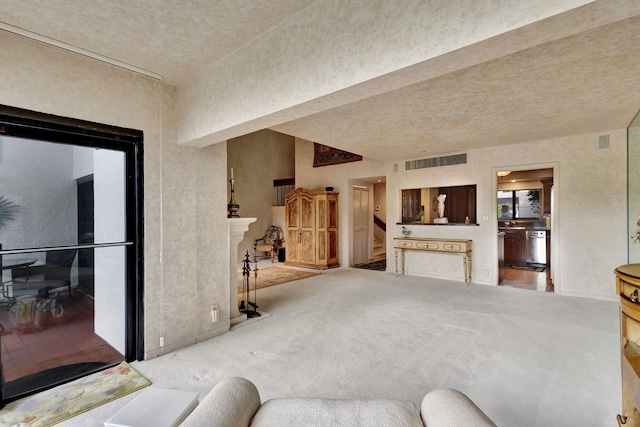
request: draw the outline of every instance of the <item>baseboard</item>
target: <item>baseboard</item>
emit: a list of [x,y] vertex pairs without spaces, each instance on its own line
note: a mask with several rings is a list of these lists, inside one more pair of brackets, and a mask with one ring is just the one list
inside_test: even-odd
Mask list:
[[[405,275],[410,276],[429,278],[435,279],[442,280],[452,281],[466,283],[463,277],[442,276],[432,274],[417,272],[409,272],[405,271]],[[395,275],[395,267],[390,270],[387,267],[387,272],[393,272]],[[401,277],[403,275],[400,273],[398,273],[398,277]],[[472,283],[474,283],[473,281],[472,279]]]
[[144,358],[146,360],[152,359],[177,350],[208,340],[227,333],[230,329],[228,323],[225,327],[208,332],[207,333],[181,340],[177,342],[168,344],[163,347],[159,347],[151,349],[145,351]]
[[565,291],[561,290],[555,293],[564,296],[576,297],[583,298],[599,300],[613,302],[619,302],[619,295],[606,296],[590,294],[572,291]]

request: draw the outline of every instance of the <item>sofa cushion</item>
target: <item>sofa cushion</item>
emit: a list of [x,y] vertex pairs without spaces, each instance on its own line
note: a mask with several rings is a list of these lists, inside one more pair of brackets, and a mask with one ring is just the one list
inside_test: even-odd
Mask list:
[[260,396],[255,386],[249,381],[242,378],[234,377],[225,379],[216,385],[205,397],[195,409],[180,426],[185,427],[247,427],[252,417],[260,405]]
[[342,400],[311,398],[287,398],[285,399],[271,399],[262,404],[255,415],[250,425],[254,427],[298,427],[311,426],[336,427],[340,426],[349,427],[423,427],[421,419],[416,405],[411,402],[379,399],[373,400]]
[[421,413],[423,421],[426,427],[456,427],[463,426],[486,427],[496,427],[494,423],[475,404],[471,399],[461,392],[457,390],[444,388],[434,390],[426,394],[421,404]]

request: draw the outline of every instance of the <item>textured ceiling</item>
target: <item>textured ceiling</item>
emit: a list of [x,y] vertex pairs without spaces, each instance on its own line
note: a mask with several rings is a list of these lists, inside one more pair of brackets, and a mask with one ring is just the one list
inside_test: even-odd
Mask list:
[[[640,108],[640,18],[636,17],[487,62],[414,85],[276,126],[274,130],[340,148],[379,160],[399,160],[466,151],[471,149],[625,128]],[[164,81],[178,85],[193,77],[205,67],[219,60],[310,5],[314,0],[198,0],[173,2],[152,0],[0,0],[0,28],[15,28],[74,46],[161,75]]]
[[636,17],[551,43],[541,45],[524,51],[328,111],[274,127],[278,131],[334,146],[381,160],[400,160],[487,147],[626,128],[640,108],[640,18]]
[[192,77],[207,65],[217,61],[311,4],[315,0],[208,0],[170,1],[148,0],[0,0],[0,22],[42,36],[116,60],[159,75],[167,82],[176,84]]

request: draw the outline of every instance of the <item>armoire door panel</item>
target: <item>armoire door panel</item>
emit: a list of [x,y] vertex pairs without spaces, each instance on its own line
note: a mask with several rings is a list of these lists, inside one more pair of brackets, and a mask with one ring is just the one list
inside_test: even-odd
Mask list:
[[296,229],[288,229],[286,236],[286,256],[288,260],[298,262],[300,261],[299,250],[299,243],[298,245],[299,235],[297,227]]
[[312,199],[307,199],[303,198],[299,200],[301,204],[300,227],[310,229],[314,228],[314,217],[315,219],[314,210],[314,204]]
[[326,227],[325,201],[323,200],[318,200],[318,207],[317,211],[318,213],[318,217],[317,228],[320,229],[325,229]]
[[300,205],[299,199],[294,199],[287,202],[287,227],[291,228],[295,228],[299,227],[299,203]]
[[328,227],[337,227],[338,225],[338,219],[337,212],[338,214],[337,204],[337,200],[329,200],[328,203],[328,216],[329,214],[328,223]]
[[303,230],[301,233],[300,261],[304,263],[315,263],[314,250],[314,232],[311,230]]
[[322,232],[318,232],[320,233],[317,233],[316,243],[317,251],[317,262],[326,261],[326,233]]

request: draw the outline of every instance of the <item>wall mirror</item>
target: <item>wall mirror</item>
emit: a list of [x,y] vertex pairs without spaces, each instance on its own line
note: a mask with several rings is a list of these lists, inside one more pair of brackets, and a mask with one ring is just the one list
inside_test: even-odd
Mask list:
[[406,224],[434,224],[434,219],[438,218],[438,205],[437,196],[440,194],[446,194],[444,216],[448,218],[449,224],[465,224],[467,219],[469,224],[477,224],[476,211],[476,184],[468,185],[441,187],[405,189],[401,190],[401,223]]

